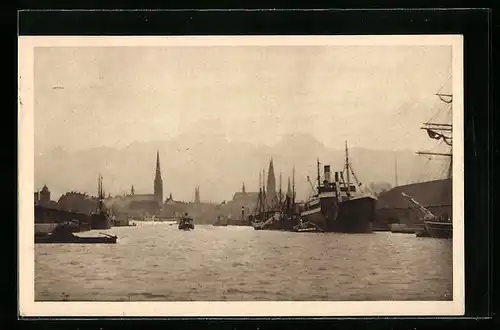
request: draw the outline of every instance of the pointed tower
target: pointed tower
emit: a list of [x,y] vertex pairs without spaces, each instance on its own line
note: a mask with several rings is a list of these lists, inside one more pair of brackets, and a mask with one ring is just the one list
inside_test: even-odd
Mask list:
[[245,184],[243,181],[242,188],[242,193],[245,194],[246,193]]
[[276,180],[274,172],[273,159],[271,158],[269,166],[267,182],[267,189],[266,193],[267,201],[268,205],[272,206],[275,202],[276,196],[277,195],[276,188]]
[[132,195],[136,194],[135,193],[134,185],[131,186],[131,190],[130,194]]
[[198,186],[196,187],[195,188],[195,198],[194,202],[198,204],[200,203],[200,197],[199,190],[199,186]]
[[157,150],[156,170],[154,182],[154,195],[157,202],[160,206],[163,202],[163,183],[161,175],[160,164],[159,155],[159,151]]

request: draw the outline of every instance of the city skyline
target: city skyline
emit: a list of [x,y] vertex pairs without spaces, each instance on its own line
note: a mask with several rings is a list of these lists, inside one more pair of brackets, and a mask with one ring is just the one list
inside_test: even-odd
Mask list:
[[[281,156],[277,155],[279,170],[286,177],[291,175],[291,167],[297,166],[297,197],[306,199],[309,188],[303,177],[313,174],[315,159],[319,157],[329,162],[335,159],[324,150],[343,150],[344,140],[348,141],[349,147],[389,152],[426,150],[436,146],[420,129],[420,124],[436,114],[442,105],[434,93],[440,91],[451,92],[451,46],[204,46],[202,57],[198,47],[37,47],[34,54],[35,128],[35,188],[47,184],[58,197],[69,188],[92,192],[94,188],[78,178],[54,179],[61,171],[51,174],[51,168],[82,166],[82,176],[93,177],[92,171],[105,173],[105,183],[112,195],[126,193],[133,183],[137,193],[149,194],[153,192],[150,181],[150,154],[139,148],[158,148],[165,162],[162,166],[164,197],[171,193],[180,200],[193,200],[194,186],[210,187],[210,194],[202,194],[202,198],[215,202],[229,199],[243,181],[247,182],[249,190],[257,191],[256,178],[258,171],[265,168],[276,149],[294,139],[300,141]],[[429,172],[429,166],[400,163],[401,183],[410,182],[420,175],[403,172]],[[394,174],[372,172],[359,174],[365,182],[392,182]],[[299,160],[293,155],[302,148],[311,148],[311,144],[318,144],[318,153]],[[91,158],[71,161],[62,156],[51,159],[43,154],[78,155]],[[238,148],[252,153],[253,160],[237,162],[230,154],[245,157]],[[110,160],[104,152],[98,159],[92,152],[103,152],[109,147],[112,153],[124,152]],[[366,172],[364,164],[357,166],[361,172]],[[384,167],[375,162],[371,166]],[[122,162],[137,164],[132,167]],[[84,166],[90,159],[93,164]]]

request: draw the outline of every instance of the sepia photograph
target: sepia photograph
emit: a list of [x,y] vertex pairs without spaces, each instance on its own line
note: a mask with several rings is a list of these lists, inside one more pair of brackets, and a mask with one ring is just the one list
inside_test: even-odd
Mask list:
[[461,36],[428,36],[104,37],[19,37],[19,284],[21,316],[265,316],[460,315],[464,313],[463,124],[463,53]]

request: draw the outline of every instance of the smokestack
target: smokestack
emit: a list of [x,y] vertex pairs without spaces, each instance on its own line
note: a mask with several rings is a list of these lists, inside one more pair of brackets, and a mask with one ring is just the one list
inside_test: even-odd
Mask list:
[[339,174],[336,170],[335,175],[335,182],[339,182]]
[[330,165],[324,165],[324,177],[325,181],[328,181],[326,182],[331,183],[330,170]]

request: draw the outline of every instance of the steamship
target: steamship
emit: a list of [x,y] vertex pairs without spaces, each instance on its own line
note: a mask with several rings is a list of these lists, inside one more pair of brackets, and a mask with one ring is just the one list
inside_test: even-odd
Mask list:
[[102,177],[103,176],[99,175],[98,180],[98,197],[97,208],[95,212],[90,215],[90,225],[91,229],[111,229],[111,222],[108,211],[106,209],[104,203],[104,192],[102,184]]
[[[302,222],[305,226],[310,225],[317,227],[319,231],[330,232],[355,233],[371,233],[377,199],[373,196],[368,194],[362,194],[358,189],[361,184],[354,185],[350,181],[351,172],[357,182],[356,176],[349,161],[347,143],[346,141],[346,158],[344,171],[334,173],[334,181],[331,180],[330,165],[325,165],[323,181],[321,183],[320,170],[320,163],[318,159],[317,164],[317,186],[313,196],[304,204],[304,208],[301,214]],[[344,172],[346,176],[344,179]]]

